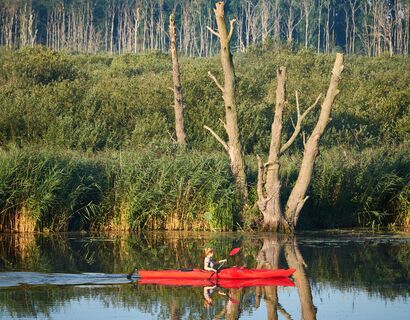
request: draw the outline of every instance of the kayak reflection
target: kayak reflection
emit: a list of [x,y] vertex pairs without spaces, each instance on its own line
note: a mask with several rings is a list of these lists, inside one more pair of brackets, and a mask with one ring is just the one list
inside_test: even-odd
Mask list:
[[314,306],[310,284],[305,271],[306,264],[298,248],[297,241],[295,236],[282,235],[267,235],[262,238],[263,242],[262,246],[256,258],[257,263],[256,270],[278,270],[280,267],[280,257],[284,255],[288,269],[296,269],[292,276],[293,281],[286,277],[251,279],[222,279],[214,278],[210,279],[166,278],[142,278],[138,279],[138,285],[153,285],[179,287],[203,287],[204,306],[208,309],[215,308],[215,299],[226,299],[223,310],[215,314],[215,319],[239,319],[241,315],[241,305],[247,289],[252,290],[255,294],[254,309],[258,309],[263,298],[266,307],[267,319],[278,319],[278,312],[286,319],[291,319],[292,317],[286,310],[286,306],[280,304],[278,296],[278,288],[283,286],[290,287],[296,286],[299,298],[301,309],[301,319],[308,320],[316,320],[317,308]]
[[216,287],[230,289],[238,289],[248,287],[271,286],[295,286],[294,282],[288,278],[272,278],[250,279],[191,279],[171,278],[167,279],[155,278],[142,278],[137,280],[138,284],[155,284],[165,286],[173,286],[177,287],[181,286],[204,287]]
[[[139,285],[153,285],[177,287],[203,287],[204,308],[213,308],[215,299],[225,299],[226,301],[222,310],[216,314],[215,319],[237,319],[240,317],[241,309],[241,303],[245,288],[258,287],[266,289],[271,288],[276,290],[278,286],[285,286],[292,287],[296,285],[288,278],[252,279],[217,279],[213,280],[205,279],[156,279],[142,278],[135,282]],[[170,308],[173,309],[172,316],[173,319],[180,319],[174,315],[179,314],[174,308]]]

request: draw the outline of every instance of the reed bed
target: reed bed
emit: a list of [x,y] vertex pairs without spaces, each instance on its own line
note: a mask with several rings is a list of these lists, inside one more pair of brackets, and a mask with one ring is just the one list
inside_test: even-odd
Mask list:
[[0,195],[1,229],[13,231],[76,230],[90,229],[121,230],[148,228],[153,229],[202,229],[223,230],[232,229],[234,223],[231,213],[236,205],[236,197],[228,163],[222,154],[206,155],[198,153],[187,154],[183,151],[172,154],[158,154],[154,152],[139,153],[133,152],[108,152],[87,156],[73,152],[60,152],[25,150],[0,152]]
[[[72,151],[17,150],[0,151],[0,230],[25,232],[29,231],[104,230],[112,231],[149,229],[182,230],[230,230],[238,228],[257,228],[260,217],[255,205],[255,186],[251,185],[249,202],[242,220],[238,219],[240,210],[228,162],[223,153],[208,154],[178,150],[146,151],[142,153],[113,151],[87,155]],[[360,151],[338,147],[322,151],[315,170],[313,183],[309,192],[311,197],[302,216],[301,228],[364,226],[408,226],[410,214],[409,197],[409,146],[405,144],[393,149],[381,148]],[[284,195],[289,192],[297,173],[300,157],[287,157],[282,168]],[[256,177],[255,162],[248,158],[250,177]]]

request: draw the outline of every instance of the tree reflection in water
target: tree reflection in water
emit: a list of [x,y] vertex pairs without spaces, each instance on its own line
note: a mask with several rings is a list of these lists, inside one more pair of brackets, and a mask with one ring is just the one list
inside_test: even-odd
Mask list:
[[[257,257],[258,264],[257,269],[278,269],[281,254],[284,248],[286,260],[289,268],[297,269],[293,276],[298,292],[302,313],[302,319],[307,320],[316,320],[316,308],[313,303],[311,288],[304,268],[306,265],[299,250],[295,236],[272,234],[263,238],[263,246]],[[256,288],[258,305],[260,297],[263,296],[267,307],[267,317],[269,320],[274,319],[278,319],[278,311],[287,319],[291,319],[291,315],[279,303],[278,298],[277,287],[272,286],[268,287],[262,287]]]

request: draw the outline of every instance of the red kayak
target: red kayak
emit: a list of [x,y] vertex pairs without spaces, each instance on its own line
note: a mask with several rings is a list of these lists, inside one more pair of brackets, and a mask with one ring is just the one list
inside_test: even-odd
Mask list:
[[187,278],[183,279],[179,278],[142,278],[138,280],[138,284],[154,284],[164,286],[179,286],[204,287],[217,285],[218,287],[230,289],[235,289],[247,287],[274,286],[296,286],[289,278],[283,277],[279,278],[277,277],[275,278],[244,279],[220,279],[216,280],[200,279],[191,279]]
[[161,270],[154,271],[150,270],[135,270],[136,277],[156,279],[235,279],[258,279],[277,278],[290,277],[295,271],[295,269],[278,269],[274,270],[258,269],[248,269],[241,267],[233,267],[220,270],[217,274],[211,271],[207,271],[199,269]]

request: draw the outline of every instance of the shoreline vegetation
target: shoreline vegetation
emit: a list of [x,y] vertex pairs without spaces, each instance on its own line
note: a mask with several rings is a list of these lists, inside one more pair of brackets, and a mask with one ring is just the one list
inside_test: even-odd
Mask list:
[[[334,57],[309,51],[275,50],[268,46],[253,47],[235,57],[239,127],[247,169],[249,198],[244,211],[238,200],[228,158],[220,146],[202,127],[210,123],[221,136],[224,126],[217,120],[223,117],[223,104],[218,91],[206,74],[210,70],[220,78],[221,72],[217,57],[203,58],[180,57],[181,79],[184,91],[187,148],[179,148],[175,142],[174,128],[171,60],[167,54],[155,52],[134,55],[80,54],[53,51],[40,47],[17,50],[0,49],[0,231],[32,232],[36,231],[103,230],[110,231],[150,229],[157,230],[210,230],[217,231],[259,229],[262,217],[256,206],[257,197],[256,184],[258,170],[255,154],[268,152],[275,94],[276,69],[284,64],[289,72],[288,92],[300,91],[301,105],[312,105],[318,93],[326,89]],[[303,229],[369,226],[409,227],[410,215],[410,147],[409,140],[410,118],[410,79],[409,58],[400,56],[375,58],[347,55],[339,96],[335,103],[330,124],[321,142],[307,201],[298,227]],[[302,156],[303,141],[300,137],[284,157],[281,169],[283,197],[288,195],[295,181]],[[291,96],[284,112],[287,119],[296,118],[295,102]],[[303,130],[310,133],[318,114],[316,110],[306,121]],[[284,135],[288,137],[294,129],[291,121],[284,123]]]

